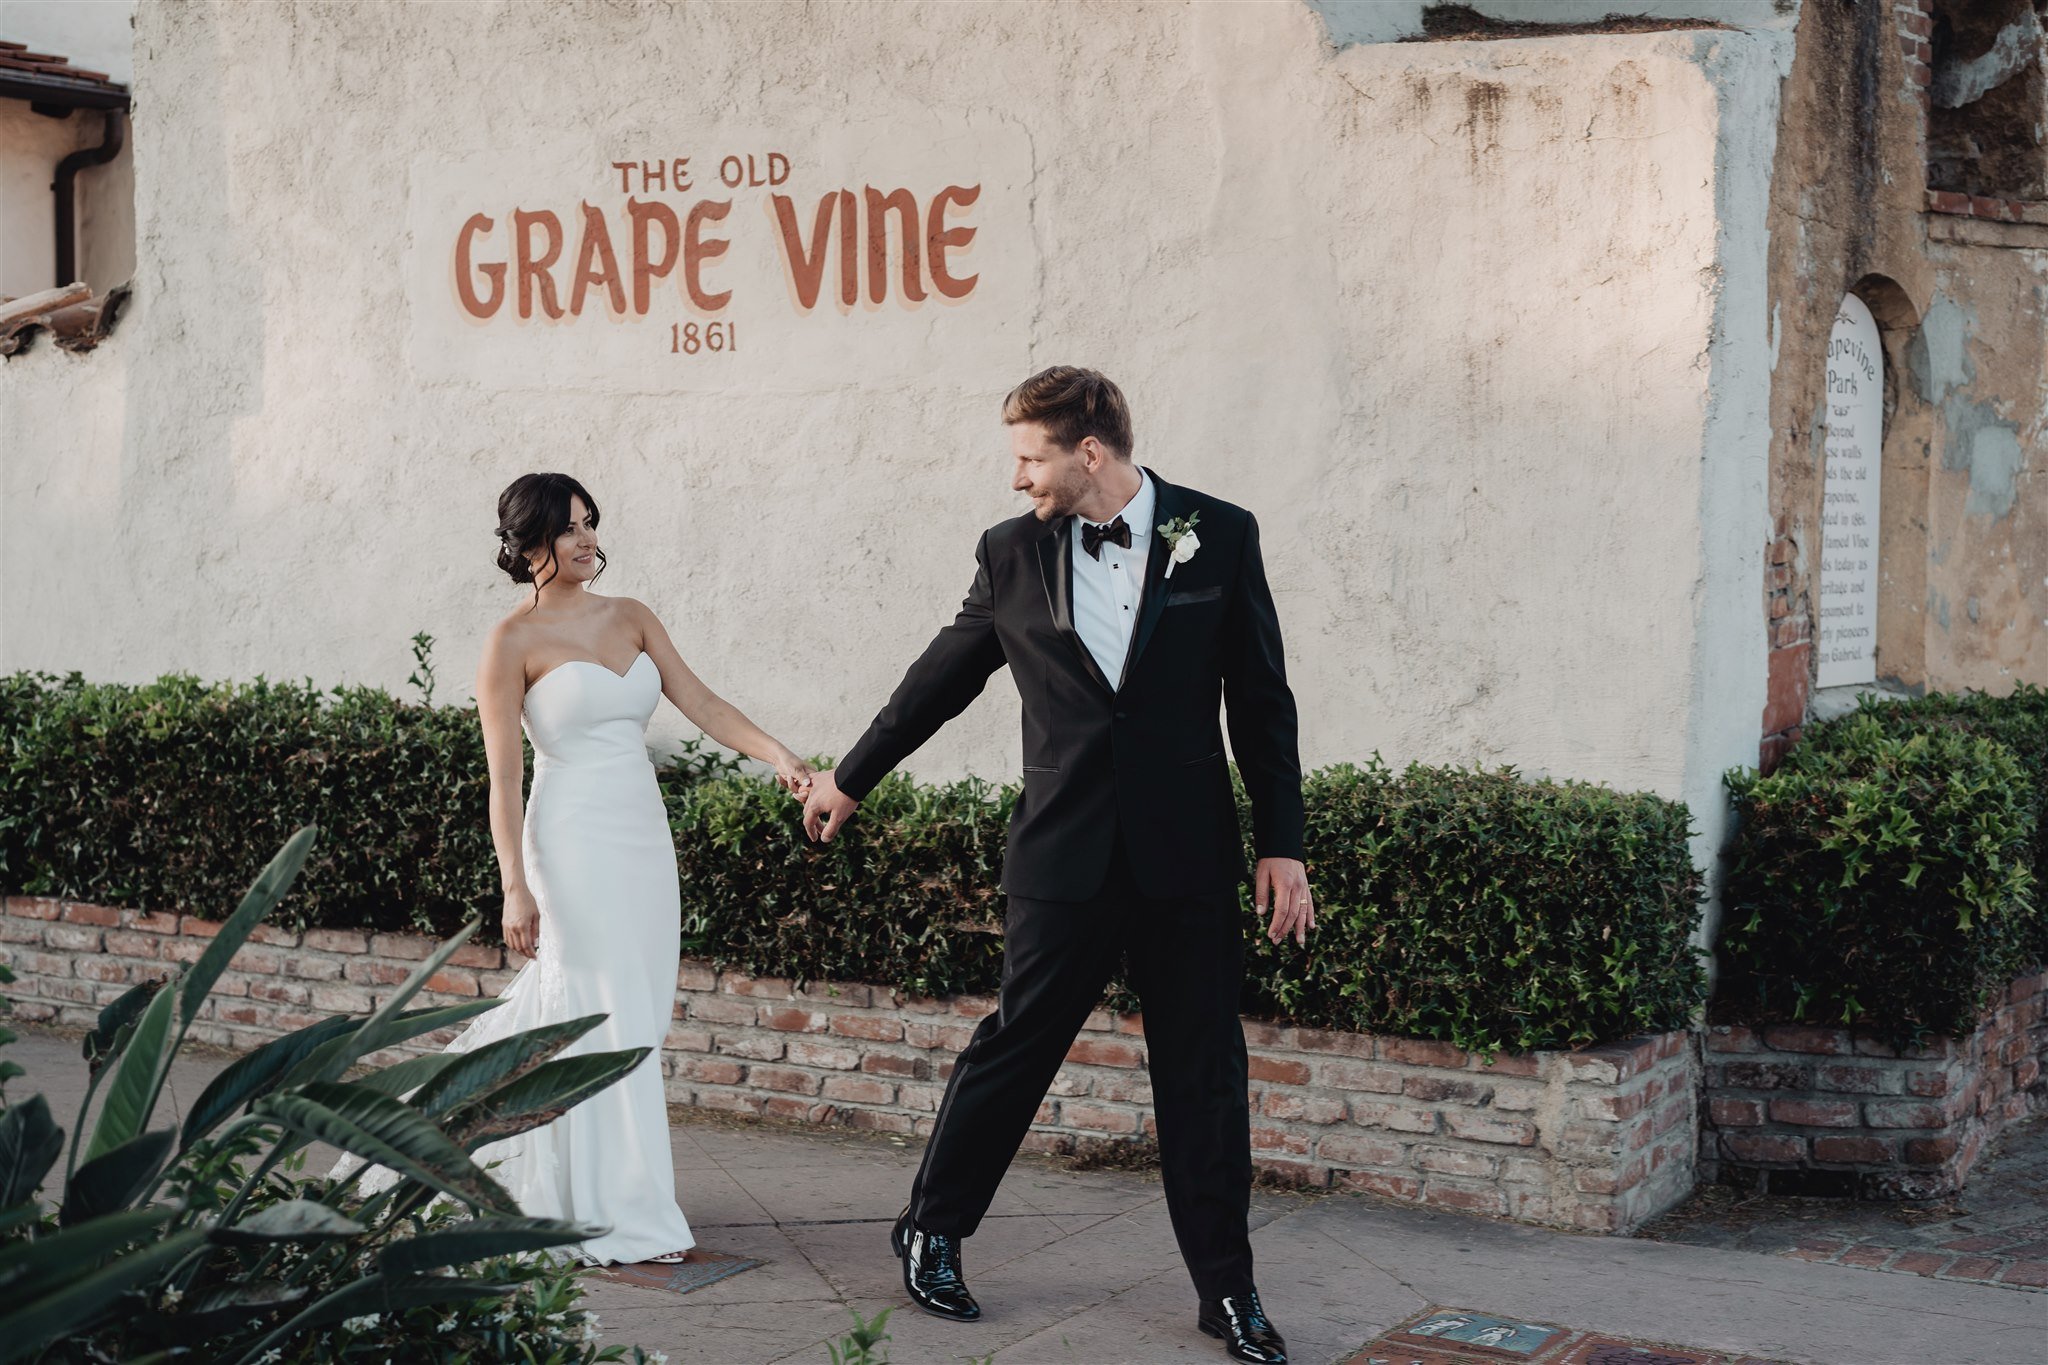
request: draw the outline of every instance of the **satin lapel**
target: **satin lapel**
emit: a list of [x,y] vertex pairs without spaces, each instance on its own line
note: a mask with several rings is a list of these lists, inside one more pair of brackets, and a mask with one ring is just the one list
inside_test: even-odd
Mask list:
[[1131,676],[1164,611],[1168,594],[1165,577],[1168,555],[1164,539],[1157,531],[1160,526],[1182,514],[1182,505],[1177,489],[1154,475],[1155,497],[1152,532],[1138,619],[1118,686],[1122,686]]
[[1072,537],[1068,517],[1053,521],[1050,532],[1039,539],[1036,546],[1039,565],[1054,625],[1058,633],[1065,637],[1089,676],[1107,691],[1114,691],[1074,626],[1072,612]]

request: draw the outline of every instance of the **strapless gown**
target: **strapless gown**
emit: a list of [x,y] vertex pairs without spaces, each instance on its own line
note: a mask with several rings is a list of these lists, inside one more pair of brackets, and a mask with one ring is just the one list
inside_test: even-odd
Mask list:
[[524,866],[541,915],[538,954],[505,988],[500,1006],[482,1015],[448,1046],[466,1052],[521,1030],[602,1012],[609,1017],[561,1055],[646,1047],[654,1049],[634,1071],[545,1126],[478,1150],[477,1156],[529,1215],[600,1225],[611,1230],[579,1247],[581,1258],[595,1263],[630,1262],[691,1247],[695,1239],[676,1199],[660,1048],[671,1025],[680,955],[680,894],[675,849],[644,734],[661,694],[659,670],[643,651],[622,675],[595,661],[572,661],[550,670],[527,690],[522,720],[536,759],[523,832]]

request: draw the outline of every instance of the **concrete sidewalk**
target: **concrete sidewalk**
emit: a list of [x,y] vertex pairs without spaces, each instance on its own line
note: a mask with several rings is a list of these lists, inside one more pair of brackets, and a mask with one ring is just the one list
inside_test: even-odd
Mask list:
[[[1225,1361],[1219,1345],[1195,1331],[1193,1294],[1180,1265],[1156,1176],[1116,1171],[1074,1172],[1032,1157],[1015,1164],[983,1229],[966,1244],[966,1270],[986,1313],[978,1324],[949,1324],[909,1309],[886,1241],[918,1159],[918,1146],[901,1140],[695,1119],[685,1112],[672,1127],[679,1194],[704,1249],[761,1258],[766,1264],[682,1296],[593,1279],[588,1301],[601,1315],[605,1339],[663,1350],[679,1365],[759,1365],[780,1360],[830,1365],[826,1346],[851,1326],[850,1307],[867,1316],[891,1306],[889,1357],[896,1365],[952,1365],[993,1354],[998,1364]],[[1564,1234],[1347,1197],[1258,1193],[1252,1214],[1262,1296],[1299,1362],[1315,1365],[1347,1360],[1370,1338],[1433,1306],[1457,1307],[1800,1365],[2002,1365],[2038,1359],[2048,1322],[2048,1294],[1882,1273],[1733,1250]],[[68,1128],[84,1078],[73,1039],[35,1032],[7,1051],[30,1072],[8,1088],[16,1099],[40,1087]],[[189,1102],[223,1061],[195,1056],[178,1066],[171,1102]]]

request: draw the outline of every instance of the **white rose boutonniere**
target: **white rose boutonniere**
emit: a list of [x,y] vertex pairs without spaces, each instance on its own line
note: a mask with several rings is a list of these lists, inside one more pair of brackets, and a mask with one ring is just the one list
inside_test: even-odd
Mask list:
[[1194,529],[1199,519],[1199,511],[1183,517],[1172,519],[1161,526],[1158,531],[1167,546],[1169,558],[1164,577],[1170,579],[1178,565],[1191,559],[1201,546]]

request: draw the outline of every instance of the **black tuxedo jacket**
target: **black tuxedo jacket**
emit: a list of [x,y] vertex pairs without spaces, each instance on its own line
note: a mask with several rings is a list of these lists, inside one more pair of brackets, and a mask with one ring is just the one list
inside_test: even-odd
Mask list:
[[[976,697],[993,671],[1008,664],[1022,700],[1023,788],[1010,825],[1003,889],[1013,896],[1054,901],[1086,900],[1103,885],[1119,827],[1141,888],[1159,898],[1228,891],[1247,873],[1219,722],[1220,703],[1227,702],[1231,747],[1251,801],[1257,856],[1302,858],[1303,824],[1295,701],[1286,681],[1280,627],[1263,568],[1255,519],[1242,508],[1153,477],[1155,486],[1154,532],[1138,617],[1120,679],[1105,677],[1072,623],[1072,518],[1042,522],[1031,512],[987,530],[978,545],[975,580],[954,622],[940,631],[836,770],[838,788],[858,800]],[[1167,549],[1157,526],[1198,511],[1199,550],[1166,578]]]

